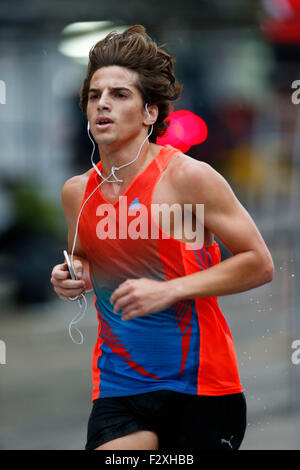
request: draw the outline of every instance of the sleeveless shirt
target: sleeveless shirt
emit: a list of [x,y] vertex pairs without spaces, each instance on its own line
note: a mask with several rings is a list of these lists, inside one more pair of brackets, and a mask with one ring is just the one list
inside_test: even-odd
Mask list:
[[[205,245],[200,248],[185,249],[185,243],[170,236],[166,238],[164,232],[155,221],[151,210],[152,198],[156,184],[172,158],[181,152],[166,144],[143,171],[136,176],[122,196],[113,204],[104,199],[100,186],[87,202],[82,211],[78,228],[78,235],[89,263],[89,272],[95,295],[94,302],[98,319],[98,332],[93,354],[92,367],[93,389],[92,400],[105,397],[133,395],[158,390],[171,390],[187,394],[215,396],[242,392],[233,340],[229,327],[219,307],[217,297],[204,297],[180,301],[164,310],[126,321],[121,320],[121,313],[114,313],[109,297],[124,280],[142,277],[159,281],[166,281],[207,269],[221,261],[219,245],[216,241],[211,245]],[[102,181],[95,169],[89,177],[80,209],[89,196]],[[100,161],[97,166],[101,172],[102,166]]]

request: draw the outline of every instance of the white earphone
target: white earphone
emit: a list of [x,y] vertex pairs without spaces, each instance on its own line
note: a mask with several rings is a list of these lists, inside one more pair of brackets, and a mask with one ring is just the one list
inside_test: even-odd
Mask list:
[[150,120],[151,118],[151,116],[148,110],[148,105],[146,102],[145,107],[147,114],[147,116]]

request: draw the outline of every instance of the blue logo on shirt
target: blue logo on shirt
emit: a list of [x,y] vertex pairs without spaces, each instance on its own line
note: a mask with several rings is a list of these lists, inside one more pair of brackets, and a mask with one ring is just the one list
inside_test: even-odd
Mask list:
[[128,208],[131,209],[136,209],[134,210],[140,209],[140,206],[138,198],[137,198],[131,202]]

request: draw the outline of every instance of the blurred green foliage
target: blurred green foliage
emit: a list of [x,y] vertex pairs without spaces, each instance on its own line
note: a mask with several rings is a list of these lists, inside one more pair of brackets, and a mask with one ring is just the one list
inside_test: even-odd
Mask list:
[[15,208],[15,218],[17,223],[25,228],[37,233],[46,233],[55,237],[58,238],[64,239],[66,235],[66,230],[61,204],[55,204],[43,194],[43,188],[38,186],[35,182],[27,180],[28,181],[17,182],[12,191],[12,197]]

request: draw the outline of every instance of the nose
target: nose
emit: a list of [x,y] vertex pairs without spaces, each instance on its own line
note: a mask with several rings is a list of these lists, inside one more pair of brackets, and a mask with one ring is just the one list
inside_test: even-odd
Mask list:
[[103,92],[100,97],[98,101],[98,109],[101,110],[110,110],[110,106],[108,94],[103,91]]

